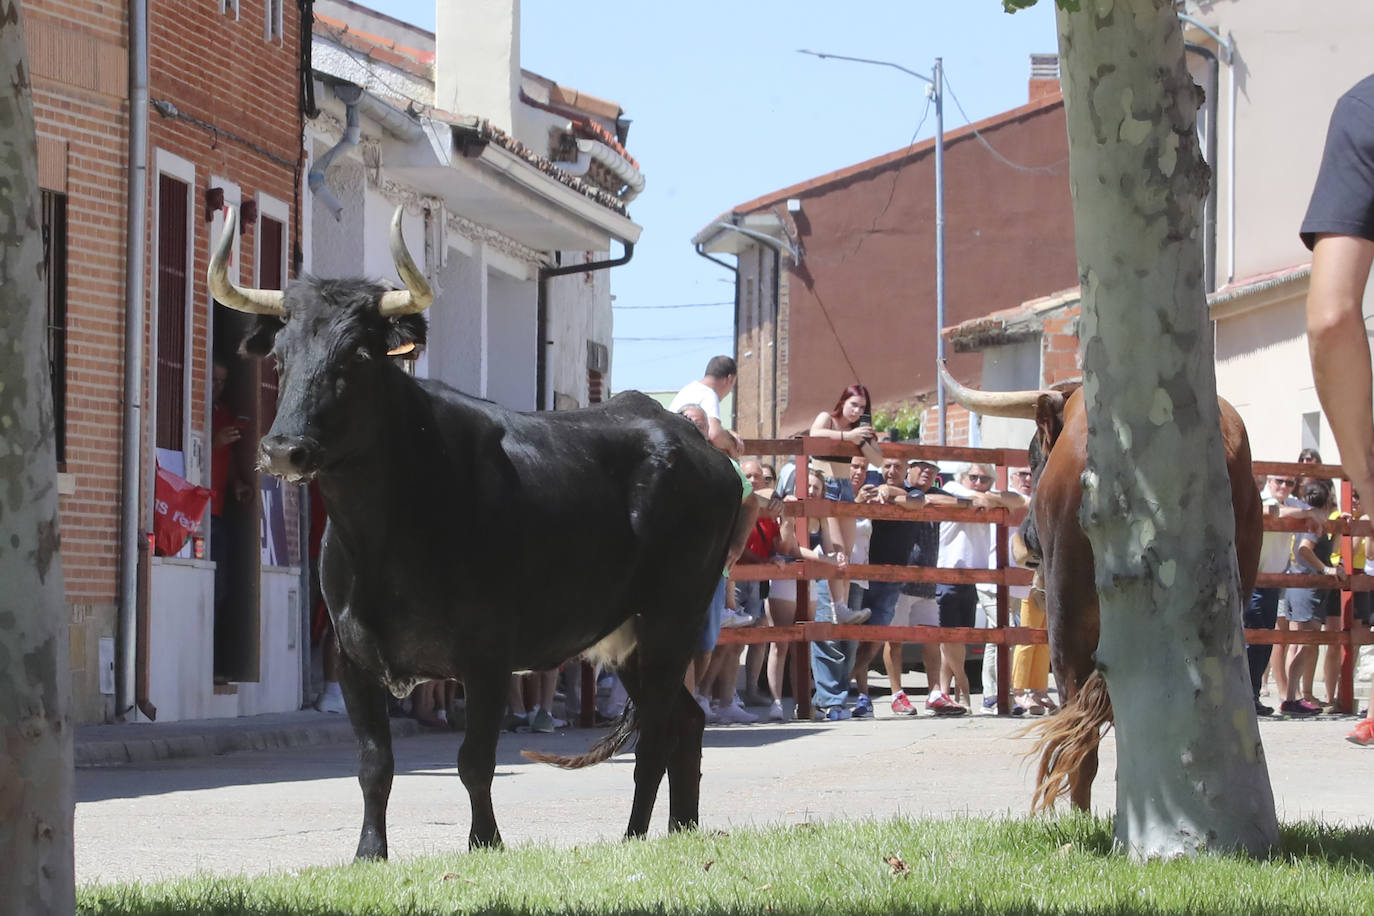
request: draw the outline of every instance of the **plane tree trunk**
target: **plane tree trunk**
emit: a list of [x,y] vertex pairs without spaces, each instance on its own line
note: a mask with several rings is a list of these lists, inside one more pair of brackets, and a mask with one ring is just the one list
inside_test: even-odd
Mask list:
[[0,796],[0,914],[68,914],[74,911],[72,744],[69,702],[68,647],[59,548],[54,431],[48,367],[41,229],[34,125],[22,27],[17,4],[0,21],[0,184],[6,191],[0,195],[0,584]]
[[1081,337],[1089,429],[1081,520],[1094,549],[1101,606],[1101,641],[1096,657],[1114,704],[1118,765],[1116,840],[1136,858],[1174,857],[1210,849],[1265,853],[1278,839],[1274,804],[1246,671],[1230,491],[1219,427],[1212,336],[1202,283],[1202,209],[1211,176],[1196,143],[1195,116],[1203,97],[1185,67],[1183,39],[1173,0],[1083,0],[1080,10],[1057,9],[1082,304]]

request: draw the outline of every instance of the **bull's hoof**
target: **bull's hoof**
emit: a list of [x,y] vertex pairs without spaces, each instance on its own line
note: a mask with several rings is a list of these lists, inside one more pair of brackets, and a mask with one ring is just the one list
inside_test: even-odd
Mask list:
[[355,861],[385,861],[388,857],[387,847],[385,843],[374,843],[360,842],[355,855]]
[[494,831],[491,836],[487,837],[480,836],[475,833],[470,833],[469,840],[469,850],[474,850],[490,848],[500,848],[504,845],[498,830]]
[[697,829],[699,825],[697,817],[685,818],[687,819],[670,818],[667,830],[671,833]]

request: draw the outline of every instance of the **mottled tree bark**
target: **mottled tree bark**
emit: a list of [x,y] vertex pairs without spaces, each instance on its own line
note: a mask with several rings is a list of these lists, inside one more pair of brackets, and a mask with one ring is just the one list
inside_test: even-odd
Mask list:
[[1194,119],[1202,99],[1185,66],[1183,39],[1173,0],[1083,0],[1080,10],[1057,10],[1082,300],[1081,329],[1089,430],[1081,521],[1094,549],[1101,608],[1101,639],[1097,656],[1114,704],[1118,763],[1116,839],[1136,858],[1169,857],[1216,849],[1264,852],[1278,839],[1274,805],[1244,660],[1233,516],[1219,425],[1212,338],[1202,283],[1201,210],[1211,176],[1197,145]]
[[59,547],[54,432],[47,356],[45,303],[35,137],[23,32],[17,4],[9,3],[0,17],[0,222],[0,914],[68,914],[74,911],[72,758],[67,637]]

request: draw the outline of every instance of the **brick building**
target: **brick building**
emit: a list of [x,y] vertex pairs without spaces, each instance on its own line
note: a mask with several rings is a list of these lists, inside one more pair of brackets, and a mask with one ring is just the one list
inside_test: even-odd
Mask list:
[[[936,384],[936,299],[934,141],[930,140],[776,191],[738,206],[712,220],[693,240],[700,254],[736,254],[736,359],[739,366],[735,428],[746,437],[786,436],[805,430],[818,412],[830,409],[842,388],[856,381],[868,385],[877,408],[926,401]],[[944,134],[946,325],[984,314],[995,303],[1009,304],[1069,286],[1076,277],[1064,114],[1055,65],[1032,76],[1027,104]],[[954,359],[955,372],[974,364]]]
[[[213,566],[189,547],[178,557],[149,557],[144,534],[152,529],[152,483],[155,461],[198,483],[208,483],[210,393],[207,383],[216,333],[229,331],[205,292],[204,273],[221,203],[255,202],[237,253],[253,267],[241,279],[270,287],[285,280],[291,242],[299,234],[296,183],[301,146],[299,6],[278,0],[149,5],[146,23],[130,22],[133,6],[29,0],[22,5],[33,86],[49,286],[49,333],[58,439],[64,578],[70,620],[73,711],[76,722],[108,721],[138,699],[144,714],[167,718],[298,707],[300,663],[263,637],[268,618],[287,609],[287,587],[260,588],[251,576],[239,601],[238,645],[215,687],[212,671]],[[245,368],[234,381],[241,411],[254,428],[270,417],[272,382]],[[142,235],[130,236],[130,134],[146,127],[147,158],[141,188]],[[235,531],[256,574],[261,500],[245,500]],[[132,428],[131,465],[138,469],[131,524],[123,520],[125,431]],[[143,367],[133,411],[125,409],[125,365]],[[282,577],[295,583],[297,556],[284,550]],[[140,71],[146,80],[147,107],[132,108]],[[132,315],[142,348],[129,348],[125,330]],[[128,560],[131,539],[140,562]],[[117,676],[122,704],[113,696]]]
[[48,297],[49,341],[52,354],[64,576],[70,623],[73,708],[78,721],[99,720],[110,712],[98,691],[99,639],[113,636],[116,605],[118,554],[111,546],[118,520],[123,330],[123,279],[127,158],[127,57],[124,7],[85,0],[65,4],[30,0],[22,5],[36,125],[45,246],[51,282]]

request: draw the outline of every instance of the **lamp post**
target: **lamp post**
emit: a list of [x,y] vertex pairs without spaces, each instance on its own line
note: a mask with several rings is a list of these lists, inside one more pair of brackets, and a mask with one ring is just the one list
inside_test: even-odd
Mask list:
[[[928,83],[927,93],[934,105],[936,122],[935,143],[935,203],[937,360],[943,363],[945,356],[945,344],[942,333],[945,322],[944,190],[943,90],[942,58],[935,58],[930,77],[890,61],[861,58],[803,49],[798,52],[824,59],[834,59],[890,67]],[[947,445],[946,394],[942,379],[936,374],[939,431],[938,444]]]

